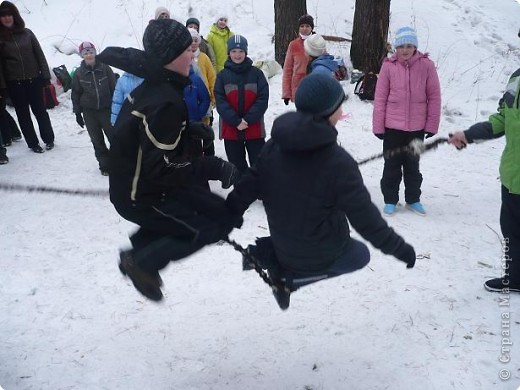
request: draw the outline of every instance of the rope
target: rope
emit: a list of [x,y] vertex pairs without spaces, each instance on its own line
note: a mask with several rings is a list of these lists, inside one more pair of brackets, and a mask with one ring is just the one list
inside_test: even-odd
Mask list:
[[5,191],[12,192],[45,193],[50,193],[67,195],[78,196],[101,197],[108,197],[110,193],[106,190],[96,190],[74,189],[67,189],[51,187],[13,184],[0,183],[0,190]]
[[419,155],[424,153],[435,149],[441,144],[448,142],[448,138],[439,138],[434,141],[429,143],[425,143],[419,139],[411,142],[410,144],[399,148],[392,149],[358,161],[358,165],[362,165],[366,163],[383,157],[387,159],[403,153],[410,153],[413,155]]
[[266,284],[267,284],[271,287],[273,291],[285,290],[287,292],[292,292],[282,281],[278,280],[273,280],[266,271],[263,270],[258,264],[258,262],[255,257],[251,255],[248,251],[235,241],[230,239],[228,236],[223,241],[231,245],[234,249],[242,254],[253,266],[255,270]]

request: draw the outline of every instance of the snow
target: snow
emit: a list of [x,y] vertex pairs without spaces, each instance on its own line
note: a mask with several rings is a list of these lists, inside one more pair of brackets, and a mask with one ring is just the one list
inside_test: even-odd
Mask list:
[[[213,245],[183,261],[171,264],[162,272],[165,300],[159,304],[145,300],[117,270],[118,249],[129,245],[128,235],[136,227],[119,217],[107,198],[1,191],[0,258],[0,386],[7,390],[20,389],[398,389],[516,389],[520,384],[520,296],[488,293],[481,286],[486,279],[501,275],[502,248],[499,223],[500,193],[498,166],[505,140],[499,139],[457,150],[446,143],[422,155],[423,201],[428,214],[423,218],[403,208],[387,221],[414,246],[421,257],[414,270],[372,248],[372,262],[361,271],[306,287],[293,294],[290,310],[283,312],[278,308],[267,285],[253,272],[241,272],[241,256],[228,245]],[[520,6],[515,0],[392,0],[390,31],[413,23],[418,29],[420,51],[428,51],[438,68],[442,88],[443,108],[439,138],[467,127],[494,112],[509,75],[518,67]],[[164,5],[182,22],[189,16],[199,17],[204,37],[217,16],[227,14],[232,30],[247,37],[252,60],[273,59],[271,39],[274,30],[272,1],[199,1],[58,0],[16,2],[27,24],[39,38],[51,67],[64,64],[70,69],[80,63],[75,47],[85,39],[98,46],[139,46],[142,33],[157,6]],[[75,124],[69,93],[59,96],[60,106],[49,111],[56,135],[56,149],[41,155],[29,152],[23,141],[8,148],[10,163],[0,168],[0,183],[107,191],[108,179],[100,175],[88,135]],[[343,85],[351,97],[344,107],[347,114],[338,127],[340,144],[359,160],[381,152],[381,142],[371,134],[372,104],[359,101],[353,94],[353,84]],[[355,1],[308,0],[307,10],[317,18],[316,32],[350,37]],[[231,236],[244,246],[269,233],[262,206],[258,201],[246,212],[244,226]],[[379,185],[383,160],[374,160],[359,167],[376,205],[383,207]],[[266,118],[268,128],[276,116],[288,110],[281,100],[281,75],[270,78],[271,97]],[[334,54],[348,55],[348,46],[330,45]],[[216,142],[217,154],[225,157],[222,142]],[[213,190],[225,196],[216,182]]]

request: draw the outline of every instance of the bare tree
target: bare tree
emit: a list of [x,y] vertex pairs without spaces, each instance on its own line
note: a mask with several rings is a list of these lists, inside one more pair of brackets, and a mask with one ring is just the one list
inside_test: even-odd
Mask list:
[[354,68],[367,72],[379,73],[382,62],[387,53],[387,41],[389,24],[390,6],[390,0],[356,0],[353,26],[352,41],[350,53],[351,61]]
[[307,13],[306,6],[306,0],[274,0],[275,30],[274,40],[275,46],[275,59],[279,64],[283,66],[287,49],[290,41],[296,37],[298,32],[297,22],[299,17]]

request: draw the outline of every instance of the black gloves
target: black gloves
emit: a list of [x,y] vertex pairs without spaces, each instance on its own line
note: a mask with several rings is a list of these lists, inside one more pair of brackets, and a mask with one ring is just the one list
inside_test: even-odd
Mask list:
[[412,246],[406,243],[403,243],[399,249],[394,253],[394,255],[397,259],[406,263],[407,264],[407,268],[413,268],[415,264],[416,256],[414,249]]
[[287,105],[285,106],[289,105],[289,103],[290,99],[288,98],[284,98],[283,100],[285,105]]
[[425,137],[427,139],[433,137],[435,134],[428,132],[424,133],[426,134]]
[[186,130],[188,136],[189,136],[193,139],[207,140],[212,141],[214,140],[214,133],[212,128],[202,122],[198,121],[190,122]]
[[82,128],[84,128],[85,122],[84,124],[84,120],[81,113],[76,113],[76,121],[78,125]]
[[231,187],[237,181],[239,177],[239,173],[237,169],[233,164],[226,161],[222,161],[221,170],[220,174],[221,176],[220,180],[222,184],[221,184],[223,189],[227,189]]
[[384,133],[380,134],[374,134],[375,136],[381,140],[384,140]]

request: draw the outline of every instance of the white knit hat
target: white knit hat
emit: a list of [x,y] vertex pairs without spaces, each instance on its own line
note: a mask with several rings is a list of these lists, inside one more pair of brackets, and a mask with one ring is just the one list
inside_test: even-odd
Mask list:
[[313,57],[317,57],[321,55],[326,53],[327,49],[325,39],[321,35],[317,34],[313,34],[308,38],[304,41],[304,48],[308,55]]
[[167,17],[170,18],[170,13],[168,9],[164,7],[158,7],[155,11],[155,19],[159,19],[159,17],[161,14],[165,14],[169,16]]
[[188,30],[193,38],[197,40],[197,43],[200,43],[201,39],[199,34],[196,29],[192,28],[188,28]]

